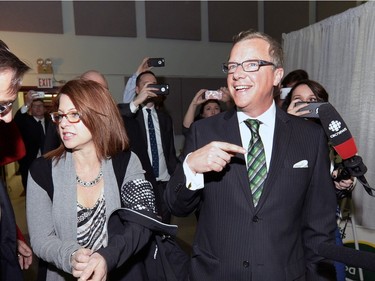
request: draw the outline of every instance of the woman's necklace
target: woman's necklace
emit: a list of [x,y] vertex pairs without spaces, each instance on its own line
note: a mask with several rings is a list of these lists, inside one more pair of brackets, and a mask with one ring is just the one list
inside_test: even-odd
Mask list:
[[92,187],[96,185],[100,180],[103,176],[102,167],[101,167],[98,175],[95,179],[91,181],[87,181],[87,182],[80,179],[78,175],[76,175],[76,180],[77,184],[78,184],[84,187]]

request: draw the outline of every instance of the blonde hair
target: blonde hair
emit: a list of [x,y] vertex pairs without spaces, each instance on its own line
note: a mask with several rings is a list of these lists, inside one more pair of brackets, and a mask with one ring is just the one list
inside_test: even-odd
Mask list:
[[269,43],[270,47],[269,48],[269,54],[272,59],[272,61],[275,65],[277,69],[283,67],[283,63],[284,57],[282,48],[279,42],[278,42],[270,36],[267,34],[252,29],[248,29],[250,30],[242,31],[233,37],[233,45],[234,45],[239,42],[250,39],[262,39]]

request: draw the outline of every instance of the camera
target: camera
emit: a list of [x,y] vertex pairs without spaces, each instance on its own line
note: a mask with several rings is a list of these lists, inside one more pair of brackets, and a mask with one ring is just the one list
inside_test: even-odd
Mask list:
[[210,99],[214,99],[221,100],[222,98],[222,93],[221,91],[211,90],[207,90],[203,95],[203,99],[207,99],[206,100]]
[[[151,91],[158,95],[168,95],[169,93],[169,85],[167,84],[150,84],[149,83],[148,88],[151,88]],[[155,91],[154,89],[155,87]]]
[[[346,180],[351,178],[351,176],[347,168],[344,167],[343,164],[340,164],[338,168],[338,172],[337,176],[334,180],[334,181],[339,182],[342,180]],[[337,198],[340,199],[346,198],[351,196],[351,191],[347,190],[344,189],[344,190],[335,189]]]
[[43,99],[45,96],[45,92],[39,91],[33,91],[32,93],[32,97],[35,99]]
[[148,66],[151,67],[164,67],[165,65],[165,59],[163,58],[149,58],[147,62]]

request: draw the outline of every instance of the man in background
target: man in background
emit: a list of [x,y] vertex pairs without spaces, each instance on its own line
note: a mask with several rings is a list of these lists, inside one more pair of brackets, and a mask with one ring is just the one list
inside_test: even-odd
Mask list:
[[138,122],[141,131],[142,139],[139,140],[143,147],[144,151],[147,151],[152,168],[157,183],[155,193],[156,200],[161,199],[161,208],[160,212],[164,223],[170,223],[171,215],[164,201],[164,192],[167,184],[178,162],[174,144],[174,135],[172,118],[165,111],[158,109],[157,105],[161,103],[163,97],[156,94],[152,85],[157,83],[157,79],[154,73],[150,71],[144,71],[139,74],[136,79],[135,97],[132,102],[125,104],[119,104],[120,113],[125,116],[135,118]]
[[19,169],[21,176],[24,189],[23,196],[27,188],[27,181],[29,168],[31,164],[37,157],[41,156],[44,150],[45,136],[49,126],[51,125],[50,119],[46,115],[46,110],[44,104],[43,99],[39,97],[38,93],[34,91],[29,91],[25,98],[25,103],[17,112],[14,119],[21,133],[26,149],[26,154],[23,158],[19,160]]

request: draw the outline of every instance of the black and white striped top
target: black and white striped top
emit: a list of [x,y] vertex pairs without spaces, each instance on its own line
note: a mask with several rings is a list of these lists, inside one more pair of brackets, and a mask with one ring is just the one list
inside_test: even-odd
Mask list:
[[77,202],[77,241],[82,247],[91,249],[95,251],[102,247],[107,245],[107,238],[106,215],[106,211],[105,200],[103,190],[102,193],[98,200],[92,208],[86,208],[81,205]]

